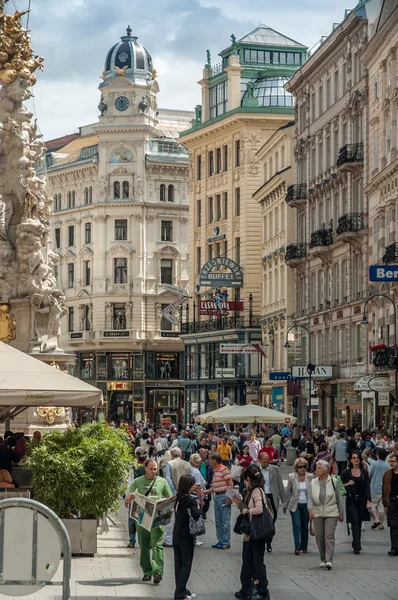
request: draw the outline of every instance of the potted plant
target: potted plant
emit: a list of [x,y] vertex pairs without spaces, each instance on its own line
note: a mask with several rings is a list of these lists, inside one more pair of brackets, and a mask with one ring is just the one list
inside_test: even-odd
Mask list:
[[45,434],[41,441],[31,441],[28,463],[33,472],[32,483],[35,499],[51,508],[63,521],[69,533],[74,554],[94,554],[97,550],[97,528],[98,520],[108,513],[118,509],[118,503],[129,466],[133,460],[128,446],[126,433],[102,424],[83,425],[80,429],[70,428],[63,432],[55,430]]

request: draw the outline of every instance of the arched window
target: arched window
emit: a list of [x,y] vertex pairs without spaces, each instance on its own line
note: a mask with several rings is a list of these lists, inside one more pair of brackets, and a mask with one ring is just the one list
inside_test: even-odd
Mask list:
[[88,203],[91,204],[92,204],[93,200],[93,190],[92,186],[90,186],[88,192]]
[[160,200],[161,202],[165,202],[166,200],[166,188],[165,184],[161,184],[160,187]]
[[120,199],[120,182],[116,181],[113,185],[114,195],[114,199]]
[[128,199],[129,197],[129,182],[127,181],[123,181],[123,186],[122,184],[123,192],[123,197],[124,199]]
[[84,190],[84,203],[86,206],[89,202],[88,197],[88,189],[87,186]]
[[168,187],[168,202],[174,202],[174,185],[170,184]]

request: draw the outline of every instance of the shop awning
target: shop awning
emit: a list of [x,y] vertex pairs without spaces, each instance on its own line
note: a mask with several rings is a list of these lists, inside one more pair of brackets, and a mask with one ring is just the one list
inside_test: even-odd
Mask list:
[[25,408],[34,406],[75,407],[94,407],[102,403],[102,392],[97,388],[88,384],[6,344],[0,342],[0,420],[14,416]]

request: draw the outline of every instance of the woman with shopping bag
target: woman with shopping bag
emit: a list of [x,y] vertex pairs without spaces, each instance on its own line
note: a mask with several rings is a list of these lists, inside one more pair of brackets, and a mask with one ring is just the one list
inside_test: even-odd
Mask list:
[[[258,466],[250,465],[242,474],[247,489],[241,501],[234,500],[243,515],[247,515],[250,520],[249,534],[244,535],[242,554],[242,565],[240,578],[241,582],[241,590],[235,593],[235,597],[239,600],[270,600],[266,568],[264,563],[265,545],[271,542],[275,532],[273,520],[273,515],[264,491],[264,480]],[[252,594],[251,587],[252,581],[258,581],[256,594]]]

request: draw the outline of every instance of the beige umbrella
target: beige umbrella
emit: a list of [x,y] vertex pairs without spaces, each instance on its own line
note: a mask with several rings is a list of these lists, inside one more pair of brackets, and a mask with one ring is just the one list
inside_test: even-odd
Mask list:
[[201,416],[206,416],[206,422],[242,423],[250,423],[254,422],[261,423],[267,423],[271,424],[276,423],[295,422],[296,418],[291,415],[277,411],[261,406],[250,403],[246,405],[230,405]]
[[195,421],[197,421],[200,423],[208,423],[213,421],[214,419],[213,420],[214,415],[222,415],[225,410],[231,407],[229,406],[231,405],[227,405],[220,408],[210,412],[206,413],[204,413],[195,417]]
[[[63,407],[96,407],[102,402],[102,394],[101,390],[55,368],[4,343],[0,343],[0,407],[10,407],[12,412],[19,412],[23,407],[40,406]],[[1,416],[7,411],[0,409]]]

